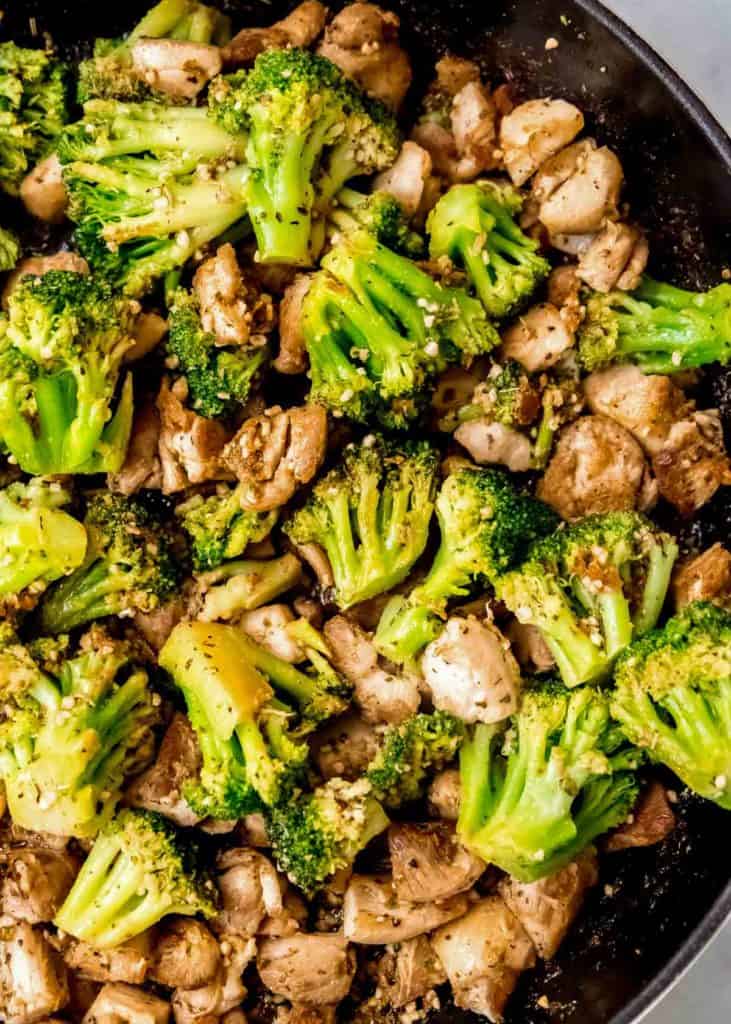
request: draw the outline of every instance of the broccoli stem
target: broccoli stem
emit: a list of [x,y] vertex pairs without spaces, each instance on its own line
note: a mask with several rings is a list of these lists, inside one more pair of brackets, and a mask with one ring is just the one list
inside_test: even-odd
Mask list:
[[253,787],[267,805],[273,805],[279,797],[279,775],[257,722],[253,718],[242,721],[236,728],[235,733],[242,750],[247,777]]
[[160,2],[150,9],[130,32],[126,42],[131,43],[143,38],[163,38],[168,36],[189,11],[190,0],[160,0]]
[[499,725],[476,724],[473,734],[461,747],[459,757],[460,779],[460,801],[458,829],[463,834],[472,835],[478,832],[484,823],[489,810],[495,802],[497,792],[504,778],[493,778],[498,764],[494,754],[502,737],[502,731]]
[[122,572],[110,572],[110,567],[104,558],[87,567],[83,566],[69,577],[59,581],[44,603],[42,611],[42,626],[45,632],[55,634],[66,632],[91,620],[114,613],[114,596],[127,587],[129,583]]
[[643,588],[640,606],[634,617],[634,637],[640,637],[654,627],[658,620],[664,604],[674,563],[678,553],[677,544],[671,543],[653,545],[649,555],[646,581]]
[[566,607],[563,596],[561,594],[561,608],[548,619],[542,618],[535,623],[541,631],[547,644],[553,655],[562,678],[568,687],[596,679],[606,670],[606,662],[598,647],[577,623],[576,619],[570,608]]
[[383,655],[398,664],[411,663],[426,645],[437,637],[441,631],[443,623],[430,609],[421,605],[413,605],[405,599],[397,596],[390,599],[379,621],[375,639],[376,646]]
[[308,705],[316,695],[316,683],[293,665],[277,657],[256,644],[244,635],[240,642],[242,651],[246,651],[247,659],[253,666],[264,674],[275,687],[285,691],[291,697],[302,707]]
[[621,589],[617,590],[603,591],[599,594],[596,601],[603,634],[605,651],[608,658],[613,659],[617,654],[631,643],[633,635],[633,624],[630,612],[629,604]]

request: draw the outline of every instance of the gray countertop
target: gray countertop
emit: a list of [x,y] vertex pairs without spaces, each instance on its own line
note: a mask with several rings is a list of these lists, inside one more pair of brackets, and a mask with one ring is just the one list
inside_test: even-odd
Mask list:
[[[667,60],[706,104],[723,126],[731,133],[731,0],[603,0],[606,5],[629,24]],[[731,1019],[731,921],[676,987],[649,1015],[645,1024],[727,1024]]]

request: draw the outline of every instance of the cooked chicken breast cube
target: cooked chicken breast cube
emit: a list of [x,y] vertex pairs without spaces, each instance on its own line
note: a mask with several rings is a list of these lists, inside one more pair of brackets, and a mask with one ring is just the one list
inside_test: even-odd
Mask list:
[[460,800],[460,777],[458,769],[445,769],[435,776],[429,788],[428,795],[429,809],[432,814],[446,821],[456,822],[459,816]]
[[351,781],[355,781],[362,776],[379,749],[379,739],[377,729],[357,713],[350,713],[327,724],[316,732],[311,741],[311,747],[315,763],[319,772],[325,780],[338,777]]
[[709,601],[725,606],[731,604],[731,553],[722,544],[717,542],[705,551],[680,564],[674,574],[672,581],[672,591],[677,609],[679,610],[694,601]]
[[158,812],[182,827],[192,827],[201,820],[189,807],[182,794],[184,783],[197,777],[201,764],[201,758],[195,734],[186,715],[176,712],[164,736],[153,765],[135,779],[125,793],[128,805]]
[[68,1002],[69,992],[65,967],[59,955],[53,948],[40,930],[35,930],[26,921],[0,931],[0,1019],[6,1024],[32,1024],[64,1008]]
[[581,252],[576,273],[582,281],[594,290],[605,293],[615,288],[631,292],[639,286],[649,257],[649,248],[646,238],[639,228],[627,224],[610,222],[599,232]]
[[446,899],[429,903],[419,903],[398,898],[391,875],[353,875],[345,894],[343,909],[343,929],[346,937],[353,942],[368,945],[378,945],[399,942],[431,931],[436,927],[463,915],[470,904],[466,894],[459,894]]
[[209,81],[222,71],[222,61],[220,51],[217,46],[194,42],[160,38],[138,39],[131,48],[132,63],[137,73],[151,88],[175,99],[188,100],[193,99]]
[[286,886],[269,860],[262,854],[254,850],[243,848],[235,848],[224,851],[220,856],[217,863],[219,888],[222,904],[221,910],[215,921],[216,931],[251,937],[256,934],[265,918],[281,914],[283,909],[283,890]]
[[662,448],[653,456],[652,463],[661,495],[677,508],[682,516],[689,517],[709,500],[721,486],[731,483],[731,467],[725,448],[722,425],[718,411],[710,410],[703,412],[695,412],[688,418],[673,425]]
[[279,307],[279,353],[272,364],[279,373],[292,375],[304,373],[308,366],[308,356],[302,326],[302,306],[312,281],[312,275],[301,274],[296,276],[293,282],[286,288]]
[[4,858],[4,871],[2,879],[1,896],[2,914],[14,919],[34,924],[52,921],[68,893],[78,872],[81,863],[73,854],[63,850],[54,850],[41,847],[26,846],[10,849]]
[[278,657],[291,663],[297,663],[303,660],[305,656],[303,648],[292,637],[287,628],[296,619],[288,605],[280,603],[268,605],[243,613],[238,620],[238,625],[260,645]]
[[554,667],[555,660],[542,635],[538,628],[526,623],[520,623],[517,619],[513,619],[505,629],[505,634],[510,642],[512,650],[520,666],[531,673],[548,671]]
[[254,345],[261,341],[261,335],[272,329],[274,316],[270,298],[259,294],[245,283],[233,246],[228,243],[219,247],[215,254],[201,263],[193,278],[193,288],[200,302],[201,323],[205,331],[213,333],[217,345]]
[[170,988],[196,988],[207,984],[215,979],[221,967],[221,954],[219,942],[203,923],[188,917],[173,916],[164,920],[157,934],[151,960],[149,975],[150,980]]
[[230,478],[221,461],[228,435],[222,423],[201,417],[185,406],[183,400],[187,394],[187,386],[182,378],[170,387],[168,380],[164,379],[156,402],[160,417],[159,455],[161,464],[163,494],[170,494],[182,490],[193,484],[213,480]]
[[83,1024],[167,1024],[170,1016],[170,1006],[166,1001],[139,988],[125,984],[112,983],[104,986],[84,1017]]
[[521,104],[501,120],[499,137],[505,165],[514,184],[520,187],[541,167],[543,163],[570,143],[584,127],[584,116],[578,108],[564,100],[536,99]]
[[220,942],[221,962],[216,976],[209,984],[196,988],[177,988],[173,994],[172,1007],[176,1024],[208,1024],[214,1020],[217,1024],[226,1014],[237,1009],[248,993],[242,981],[242,974],[257,953],[255,940],[233,935],[223,935]]
[[51,154],[36,165],[23,180],[20,186],[20,197],[27,211],[30,215],[50,224],[61,224],[65,218],[68,196],[64,182],[61,163],[55,154]]
[[544,163],[532,181],[532,195],[538,205],[538,218],[550,235],[558,234],[577,235],[597,232],[607,221],[617,218],[619,195],[623,180],[623,171],[617,156],[606,146],[598,147],[594,139],[584,139],[565,148]]
[[[500,166],[502,159],[502,152],[499,147],[497,126],[498,112],[494,101],[488,90],[478,81],[473,80],[465,84],[453,98],[451,114],[451,127],[462,168],[462,179],[470,173],[474,176],[484,171],[490,171]],[[470,164],[470,171],[466,170]]]
[[622,851],[626,849],[656,845],[664,840],[675,828],[676,818],[671,806],[664,786],[658,780],[652,780],[641,794],[628,820],[608,836],[603,847],[608,852]]
[[70,939],[63,950],[64,961],[69,968],[85,978],[100,982],[122,982],[134,985],[142,984],[146,979],[152,956],[153,934],[148,931],[121,945],[110,949],[99,949],[80,940]]
[[542,303],[528,309],[504,332],[501,353],[503,358],[516,360],[530,373],[548,369],[556,364],[566,351],[574,345],[574,335],[567,325],[558,308],[550,303]]
[[487,865],[458,842],[454,828],[448,822],[410,823],[393,823],[388,830],[388,839],[394,888],[399,898],[417,903],[439,901],[469,890],[485,871]]
[[411,140],[407,140],[403,143],[397,159],[391,168],[376,176],[373,183],[373,191],[379,190],[390,194],[399,202],[407,217],[413,217],[419,209],[422,201],[425,183],[431,174],[432,168],[432,159],[427,151]]
[[466,449],[474,461],[481,465],[502,465],[512,472],[526,472],[532,467],[532,447],[530,438],[519,431],[486,417],[462,423],[454,432],[454,439]]
[[423,935],[398,944],[392,951],[388,949],[379,962],[378,975],[379,987],[383,990],[390,1005],[399,1008],[423,996],[436,986],[445,982],[447,978],[444,968],[427,936]]
[[135,412],[131,436],[124,463],[118,473],[108,474],[107,483],[110,490],[128,496],[133,494],[143,488],[160,490],[162,483],[162,470],[158,447],[161,426],[158,410],[152,400],[139,405]]
[[257,959],[257,968],[262,981],[272,992],[293,1002],[307,1004],[337,1004],[349,993],[356,966],[355,955],[344,936],[339,933],[322,933],[318,934],[301,934],[285,938],[267,939],[260,942]]
[[304,0],[285,17],[268,28],[245,28],[235,35],[222,50],[223,61],[228,66],[240,66],[252,63],[258,54],[270,49],[281,49],[289,46],[308,47],[315,41],[324,28],[328,13],[328,8],[317,0]]

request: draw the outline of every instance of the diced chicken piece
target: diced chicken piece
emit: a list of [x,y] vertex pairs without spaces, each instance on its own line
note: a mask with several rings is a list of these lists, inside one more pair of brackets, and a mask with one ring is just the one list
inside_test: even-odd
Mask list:
[[131,806],[158,812],[182,827],[193,827],[201,820],[190,808],[182,796],[182,789],[186,782],[197,778],[202,763],[195,734],[186,716],[178,712],[174,716],[163,738],[154,764],[134,780],[125,795],[126,802]]
[[443,900],[470,889],[485,871],[487,865],[458,842],[453,826],[445,822],[409,823],[393,823],[389,828],[388,839],[394,888],[399,899],[420,903]]
[[498,131],[497,126],[498,112],[494,101],[488,90],[478,81],[470,81],[454,96],[451,113],[451,128],[462,167],[460,177],[475,176],[481,172],[493,170],[500,166],[502,159],[502,153],[498,144]]
[[297,553],[315,574],[320,588],[326,590],[334,585],[334,579],[331,566],[326,552],[318,543],[310,543],[293,545]]
[[242,980],[243,973],[256,954],[256,944],[254,940],[234,935],[221,936],[220,948],[222,959],[216,977],[207,985],[190,989],[177,988],[173,994],[172,1007],[176,1024],[216,1024],[230,1012],[239,1008],[247,993]]
[[337,1006],[310,1006],[303,1004],[294,1004],[290,1006],[281,1006],[277,1008],[276,1024],[336,1024],[336,1016]]
[[584,309],[581,302],[581,282],[577,275],[575,266],[569,265],[555,268],[548,277],[548,302],[557,308],[568,332],[572,334],[579,328],[584,316]]
[[517,619],[513,619],[504,631],[511,644],[511,647],[520,666],[531,673],[548,671],[554,667],[555,661],[539,629],[527,623],[520,623]]
[[[411,134],[412,141],[428,152],[432,161],[433,171],[450,182],[457,182],[474,178],[476,174],[473,170],[471,163],[467,166],[462,165],[458,155],[456,142],[453,133],[435,120],[425,119],[415,125]],[[466,172],[466,179],[460,176],[461,172]]]
[[591,847],[575,860],[556,873],[532,883],[522,883],[511,877],[504,878],[498,886],[499,892],[507,905],[520,922],[532,941],[539,956],[550,960],[556,953],[581,908],[587,890],[597,884],[599,876],[596,851]]
[[555,509],[563,519],[573,521],[590,514],[635,509],[646,510],[654,504],[657,492],[641,448],[631,434],[614,421],[602,416],[583,416],[562,431],[552,457],[537,489],[537,496]]
[[454,439],[466,449],[474,461],[481,465],[503,465],[512,472],[526,472],[532,467],[532,445],[529,437],[513,428],[486,417],[462,423],[454,433]]
[[590,374],[584,381],[584,389],[589,410],[614,420],[631,433],[650,455],[656,454],[664,447],[674,423],[689,416],[693,408],[683,392],[669,376],[646,375],[636,366],[620,365]]
[[265,606],[242,614],[238,621],[239,626],[260,645],[278,657],[291,663],[298,663],[304,659],[304,650],[292,637],[287,628],[296,619],[288,605],[279,603]]
[[639,228],[628,224],[609,222],[580,254],[577,272],[580,279],[596,291],[606,293],[614,289],[629,291],[636,289],[639,285],[649,257],[649,247],[645,236]]
[[170,494],[184,489],[192,484],[229,477],[220,460],[228,438],[225,428],[217,421],[203,418],[184,406],[181,398],[186,391],[183,380],[177,381],[173,387],[164,378],[157,401],[157,407],[160,415],[161,429],[159,440],[159,454],[162,472],[162,489],[164,494]]
[[676,826],[676,818],[671,806],[664,786],[657,780],[650,782],[639,798],[628,821],[612,832],[604,842],[603,849],[609,853],[628,849],[655,845],[666,839]]
[[400,46],[398,33],[400,22],[397,15],[374,4],[357,2],[344,7],[326,28],[318,53],[332,61],[365,92],[395,109],[399,108],[411,83],[412,74],[409,56]]
[[427,936],[422,935],[401,943],[391,951],[387,951],[379,962],[378,975],[379,985],[391,1007],[400,1008],[425,995],[436,986],[444,983],[447,979],[447,975],[438,957]]
[[137,987],[120,983],[105,984],[85,1016],[82,1024],[167,1024],[170,1016],[170,1006],[166,1001]]
[[219,247],[215,255],[201,263],[193,277],[193,287],[200,302],[201,322],[204,330],[214,335],[218,346],[260,344],[263,335],[272,329],[274,321],[273,305],[269,296],[257,294],[255,290],[246,286],[232,245],[228,243]]
[[134,416],[132,432],[124,463],[118,473],[108,474],[107,483],[110,490],[126,495],[131,495],[142,489],[160,489],[162,482],[162,469],[158,449],[158,443],[160,432],[160,418],[155,403],[148,401],[138,406]]
[[355,781],[362,776],[379,749],[378,733],[375,728],[357,713],[352,712],[329,723],[314,734],[311,743],[314,761],[321,776],[326,780],[339,777],[351,781]]
[[218,885],[221,896],[221,909],[215,921],[215,928],[219,932],[241,935],[248,938],[257,934],[264,919],[281,915],[283,911],[283,890],[286,886],[269,860],[259,852],[244,848],[234,848],[225,851],[217,858]]
[[254,511],[266,511],[278,508],[289,501],[299,486],[307,483],[314,477],[325,456],[327,439],[327,414],[323,407],[314,403],[285,410],[275,407],[258,416],[246,420],[235,436],[224,449],[223,462],[244,485],[241,499],[242,507]]
[[267,939],[259,943],[257,966],[260,977],[270,991],[295,1003],[320,1005],[325,1004],[336,1004],[346,997],[350,989],[356,966],[355,954],[341,933],[301,934],[285,938]]
[[164,920],[157,935],[149,971],[149,979],[168,988],[196,988],[206,985],[215,979],[221,967],[221,953],[218,941],[203,923],[191,918],[174,916]]
[[452,987],[455,1005],[482,1015],[492,1022],[500,1022],[506,1002],[517,984],[521,972],[535,964],[535,951],[531,939],[519,921],[499,895],[492,895],[476,904],[459,920],[443,926],[432,936],[432,943],[445,969]]
[[461,793],[460,774],[458,769],[445,769],[436,775],[429,787],[428,798],[429,809],[432,814],[446,821],[456,822],[459,815]]
[[159,653],[173,629],[183,617],[185,612],[185,603],[182,595],[177,595],[150,612],[136,612],[133,618],[134,626],[154,651]]
[[708,601],[728,607],[731,605],[731,553],[720,543],[716,543],[707,550],[680,564],[674,574],[672,581],[672,590],[676,607],[679,610],[694,601]]
[[462,893],[443,900],[426,903],[400,899],[397,894],[390,875],[354,875],[350,881],[344,897],[343,910],[343,929],[346,937],[352,942],[367,945],[380,945],[399,942],[433,931],[437,927],[462,916],[470,905],[467,895]]
[[24,258],[7,277],[5,283],[2,294],[2,308],[7,310],[9,296],[21,279],[26,276],[42,276],[50,270],[62,270],[85,274],[89,274],[89,267],[87,261],[77,254],[66,250],[62,250],[51,255],[45,256],[33,256]]
[[134,345],[125,353],[124,362],[131,363],[143,358],[156,348],[168,332],[168,323],[166,319],[154,311],[143,311],[136,317],[132,331],[132,335],[134,339]]
[[447,623],[439,637],[427,646],[421,660],[421,668],[435,707],[453,714],[467,722],[495,723],[509,717],[517,708],[520,685],[520,673],[518,665],[510,650],[510,644],[495,627],[471,617],[465,619],[453,617]]
[[304,0],[284,18],[275,23],[274,27],[284,32],[287,36],[291,47],[306,48],[314,42],[324,29],[329,12],[328,7],[316,0]]
[[132,64],[137,74],[153,89],[175,99],[192,100],[212,78],[219,74],[222,68],[221,52],[217,46],[195,42],[160,38],[142,38],[133,43],[131,50]]
[[65,968],[60,958],[41,931],[35,930],[26,921],[0,931],[0,1018],[4,1024],[32,1024],[63,1009],[68,1002],[69,994]]
[[550,303],[542,303],[532,307],[523,314],[504,332],[502,345],[500,350],[503,358],[516,360],[530,373],[546,370],[555,365],[564,354],[574,343],[574,335],[567,325],[558,308]]
[[351,683],[356,684],[359,679],[376,669],[378,665],[378,652],[366,632],[344,615],[336,615],[325,623],[323,632],[326,640],[333,653],[333,661],[337,669],[344,674]]
[[279,352],[273,363],[274,369],[283,374],[293,375],[304,373],[308,367],[308,356],[302,326],[302,306],[312,281],[312,275],[299,274],[285,290],[279,309]]
[[68,197],[63,178],[63,171],[58,156],[51,154],[40,162],[26,175],[20,186],[19,194],[27,212],[32,216],[47,223],[54,224],[62,223],[65,218]]
[[675,506],[682,516],[689,517],[709,500],[721,485],[731,484],[731,466],[725,449],[721,419],[716,409],[703,412],[696,412],[692,416],[673,425],[662,449],[653,456],[652,464],[660,493],[665,499]]
[[86,978],[98,982],[122,982],[134,985],[142,984],[145,980],[151,961],[153,937],[149,931],[121,945],[110,949],[99,949],[79,940],[71,939],[63,951],[64,960],[68,968]]
[[453,98],[467,85],[472,82],[479,82],[481,77],[479,65],[467,59],[451,55],[447,55],[439,60],[435,65],[436,77],[432,83],[429,92],[437,96],[442,94]]
[[441,420],[454,422],[459,411],[463,406],[470,403],[480,380],[479,375],[462,367],[450,367],[437,378],[434,384],[431,399],[431,406],[434,411],[435,417]]
[[5,857],[1,888],[1,898],[2,914],[16,920],[34,924],[52,921],[68,893],[78,872],[80,864],[76,857],[68,851],[27,846],[9,849]]
[[616,155],[606,146],[598,148],[594,139],[585,139],[565,148],[544,163],[532,181],[532,194],[538,205],[538,218],[549,233],[574,235],[598,232],[607,220],[613,220],[617,218],[619,196],[623,180],[622,167]]
[[432,173],[432,160],[430,154],[415,142],[408,140],[403,143],[397,159],[391,168],[376,176],[373,183],[373,189],[385,192],[397,199],[407,217],[411,218],[417,213],[422,202],[425,183]]
[[283,889],[282,908],[274,914],[265,918],[259,929],[258,935],[269,937],[288,937],[297,933],[306,927],[309,914],[308,905],[300,894],[288,886],[284,877],[280,875],[280,882]]
[[286,17],[268,28],[244,28],[222,49],[222,59],[227,66],[240,66],[252,63],[258,54],[269,49],[281,49],[290,46],[305,48],[310,46],[323,31],[329,10],[318,0],[304,0]]
[[578,108],[563,100],[538,99],[522,103],[503,119],[500,126],[500,144],[508,172],[514,184],[518,186],[523,185],[547,160],[573,141],[584,126],[584,116]]

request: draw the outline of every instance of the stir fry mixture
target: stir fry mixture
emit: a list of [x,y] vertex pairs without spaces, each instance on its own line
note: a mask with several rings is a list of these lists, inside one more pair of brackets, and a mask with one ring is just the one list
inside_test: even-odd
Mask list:
[[[393,13],[364,2],[333,12],[308,0],[270,28],[241,28],[198,0],[161,0],[124,39],[99,39],[80,66],[68,66],[49,50],[0,45],[0,175],[8,227],[0,234],[0,691],[1,866],[0,1017],[6,1024],[212,1024],[416,1021],[448,999],[496,1023],[523,971],[554,955],[599,875],[599,858],[666,838],[681,787],[731,810],[731,553],[720,545],[692,551],[663,527],[691,516],[731,479],[719,412],[696,405],[704,366],[731,360],[731,283],[696,293],[647,277],[648,243],[622,199],[623,169],[614,151],[584,133],[583,112],[562,98],[518,97],[463,58],[444,55],[425,97],[408,96],[413,71]],[[47,224],[59,251],[33,252],[30,217]]]

